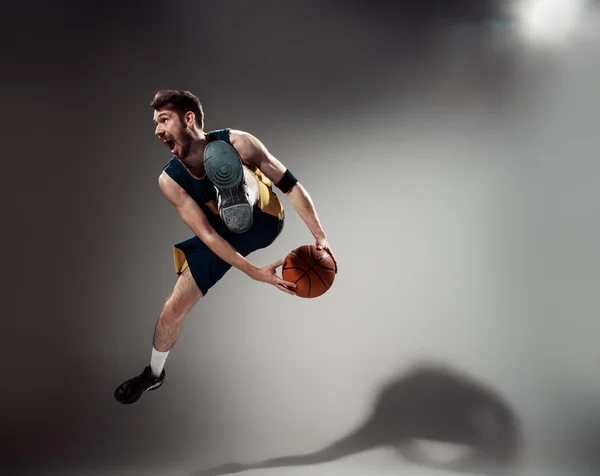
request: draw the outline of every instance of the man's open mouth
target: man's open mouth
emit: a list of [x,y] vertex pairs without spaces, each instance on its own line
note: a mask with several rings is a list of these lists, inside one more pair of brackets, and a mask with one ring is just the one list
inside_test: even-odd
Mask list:
[[168,139],[164,141],[164,143],[168,148],[172,152],[175,146],[175,141],[171,139]]

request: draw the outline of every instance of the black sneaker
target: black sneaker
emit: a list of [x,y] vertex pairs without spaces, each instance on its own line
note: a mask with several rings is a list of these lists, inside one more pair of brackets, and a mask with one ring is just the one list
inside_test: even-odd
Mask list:
[[207,177],[214,185],[217,191],[218,207],[221,218],[229,230],[235,233],[245,233],[253,224],[253,208],[250,204],[248,189],[244,175],[243,164],[236,150],[224,141],[216,140],[207,144],[204,153],[204,164]]
[[141,374],[123,383],[115,390],[114,395],[117,401],[123,404],[130,404],[136,402],[141,397],[144,392],[155,390],[161,386],[165,377],[165,372],[164,368],[159,378],[153,376],[150,366],[146,366]]

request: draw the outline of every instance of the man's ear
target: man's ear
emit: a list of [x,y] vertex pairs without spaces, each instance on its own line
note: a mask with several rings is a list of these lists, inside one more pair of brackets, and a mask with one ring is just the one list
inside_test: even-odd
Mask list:
[[186,127],[192,129],[194,125],[195,121],[195,115],[192,111],[188,111],[184,116],[184,120]]

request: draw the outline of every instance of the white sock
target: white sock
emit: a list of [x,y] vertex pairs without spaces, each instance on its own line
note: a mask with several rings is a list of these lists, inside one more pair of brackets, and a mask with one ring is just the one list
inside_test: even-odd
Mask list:
[[158,351],[153,347],[152,352],[150,365],[152,373],[155,377],[159,377],[163,370],[169,351],[164,352]]

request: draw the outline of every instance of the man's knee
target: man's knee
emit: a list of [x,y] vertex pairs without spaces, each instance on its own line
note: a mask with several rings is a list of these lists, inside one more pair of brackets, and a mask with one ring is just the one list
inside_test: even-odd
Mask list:
[[183,321],[183,320],[189,311],[191,307],[183,305],[183,303],[174,302],[170,297],[165,304],[162,312],[160,318],[163,320],[167,320],[177,322]]
[[259,188],[257,176],[248,168],[245,164],[243,168],[244,170],[244,174],[246,183],[248,188],[250,205],[254,206],[258,199]]

